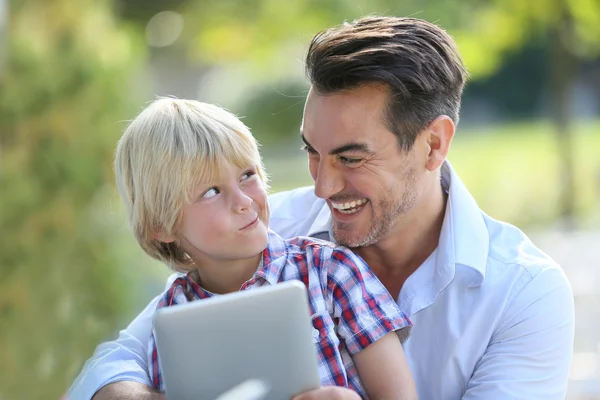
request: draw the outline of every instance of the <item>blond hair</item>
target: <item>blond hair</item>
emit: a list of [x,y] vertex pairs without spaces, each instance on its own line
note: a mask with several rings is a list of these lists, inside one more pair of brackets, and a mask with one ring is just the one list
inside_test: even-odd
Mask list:
[[193,262],[177,243],[163,243],[160,238],[177,234],[184,205],[189,202],[194,189],[201,183],[209,183],[218,178],[226,161],[242,169],[256,164],[258,174],[266,187],[267,181],[257,143],[247,127],[234,115],[220,107],[198,101],[169,98],[158,98],[142,111],[129,125],[117,145],[114,165],[117,187],[125,206],[130,226],[139,244],[147,254],[165,263],[173,269],[182,272],[192,270]]

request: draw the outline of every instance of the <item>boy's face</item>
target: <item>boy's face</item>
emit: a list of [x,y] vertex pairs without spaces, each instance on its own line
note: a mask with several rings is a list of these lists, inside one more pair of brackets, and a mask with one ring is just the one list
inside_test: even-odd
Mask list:
[[192,258],[198,267],[247,259],[255,257],[267,247],[269,212],[266,190],[254,164],[242,169],[227,163],[218,181],[198,186],[191,196],[191,203],[184,206],[180,230],[177,238],[183,248]]

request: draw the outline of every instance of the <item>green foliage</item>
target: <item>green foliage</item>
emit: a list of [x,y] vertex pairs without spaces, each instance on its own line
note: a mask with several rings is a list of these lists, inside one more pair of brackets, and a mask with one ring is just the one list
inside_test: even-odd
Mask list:
[[525,46],[535,38],[542,38],[549,43],[550,52],[548,85],[551,93],[551,114],[558,143],[557,150],[560,155],[562,182],[561,195],[559,201],[561,205],[561,218],[566,228],[573,228],[573,220],[577,198],[574,171],[573,140],[571,136],[571,118],[570,97],[578,66],[584,58],[597,56],[600,51],[600,3],[596,0],[495,0],[487,2],[481,2],[472,13],[474,23],[461,27],[462,31],[457,36],[467,68],[474,75],[480,77],[489,75],[497,70],[509,53]]
[[594,57],[600,53],[600,3],[596,0],[495,0],[483,1],[471,0],[463,3],[469,9],[470,23],[456,26],[453,33],[459,45],[461,54],[470,73],[476,78],[488,76],[496,71],[503,62],[507,55],[536,39],[546,38],[554,31],[560,28],[566,15],[573,25],[573,32],[559,37],[577,58]]
[[[396,15],[415,16],[439,22],[447,27],[458,26],[470,17],[463,12],[466,8],[461,5],[461,0],[429,0],[424,3],[422,0],[406,0],[401,2],[390,0],[311,0],[301,1],[251,0],[242,2],[235,0],[216,0],[196,1],[190,0],[181,7],[186,23],[186,32],[181,42],[188,50],[191,57],[206,63],[223,65],[234,62],[251,62],[257,74],[279,75],[285,72],[285,65],[298,63],[296,48],[306,49],[313,35],[319,31],[366,15]],[[290,49],[294,52],[294,56],[289,53]]]
[[[135,29],[114,18],[113,0],[9,0],[9,18],[5,32],[0,32],[0,243],[0,386],[0,398],[19,399],[59,398],[99,342],[122,326],[136,300],[131,292],[132,259],[142,256],[125,228],[122,209],[109,203],[117,201],[112,186],[111,165],[115,143],[125,125],[123,120],[133,115],[134,78],[145,44],[139,41],[144,23],[157,11],[178,8],[185,18],[184,36],[174,45],[184,47],[190,58],[214,68],[238,66],[263,89],[247,91],[236,111],[264,145],[266,155],[270,145],[285,145],[291,136],[297,140],[281,159],[266,158],[267,169],[273,176],[274,191],[311,183],[304,155],[294,159],[288,155],[299,145],[297,137],[306,87],[297,81],[302,69],[302,54],[317,31],[366,14],[411,15],[439,23],[456,36],[460,50],[475,79],[491,76],[505,60],[506,55],[552,30],[565,6],[574,20],[574,37],[569,39],[578,57],[595,56],[600,48],[600,3],[596,0],[403,0],[316,0],[294,1],[266,0],[185,0],[136,2],[117,0],[122,15],[134,21]],[[481,205],[495,217],[525,224],[544,224],[556,216],[558,162],[546,127],[518,127],[470,136],[459,133],[450,158]],[[588,215],[598,197],[598,139],[596,126],[575,136],[576,178],[579,215]],[[146,286],[151,282],[151,272],[136,279]],[[168,270],[157,264],[155,274],[164,277]]]
[[288,144],[294,135],[299,136],[299,132],[305,99],[309,88],[304,84],[292,82],[268,85],[250,92],[249,96],[243,100],[243,105],[238,113],[243,118],[243,122],[250,127],[254,135],[261,144],[267,146],[271,145]]
[[[285,2],[274,0],[249,1],[242,4],[233,0],[192,1],[185,6],[186,25],[191,26],[183,43],[192,55],[211,65],[225,65],[242,61],[264,81],[277,82],[298,75],[298,50],[306,47],[314,33],[320,30],[363,15],[374,14],[415,16],[440,24],[454,36],[466,65],[474,79],[485,79],[497,72],[510,55],[532,44],[543,43],[548,50],[548,73],[544,82],[551,90],[550,104],[562,165],[562,208],[561,217],[570,227],[577,195],[574,186],[570,131],[570,96],[578,63],[586,57],[595,57],[600,52],[600,2],[596,0],[450,0],[404,1],[399,3],[385,0],[362,1],[344,0]],[[266,134],[270,130],[268,120],[260,114],[264,129],[257,130]],[[284,129],[272,130],[268,137],[285,135]],[[503,85],[503,92],[515,96],[508,85]],[[518,88],[530,89],[535,85],[524,84]],[[270,103],[264,96],[259,103]],[[256,103],[249,106],[257,109]]]
[[[459,129],[449,155],[449,159],[481,207],[493,217],[514,223],[521,227],[554,228],[561,211],[558,202],[562,188],[561,164],[556,142],[552,134],[554,128],[548,120],[535,122],[490,126],[484,129]],[[600,162],[595,149],[600,148],[599,121],[574,123],[573,135],[574,183],[577,195],[574,213],[578,225],[583,228],[596,228],[600,220],[597,214],[600,210],[598,202],[600,195]]]
[[112,180],[111,165],[114,146],[124,124],[116,122],[132,114],[131,97],[128,90],[130,73],[140,55],[135,45],[133,36],[112,17],[111,2],[95,0],[17,0],[9,2],[9,16],[0,71],[0,197],[0,359],[0,398],[22,399],[57,398],[66,390],[77,371],[99,341],[114,331],[130,300],[127,284],[116,257],[113,220],[107,208],[108,193],[106,183]]

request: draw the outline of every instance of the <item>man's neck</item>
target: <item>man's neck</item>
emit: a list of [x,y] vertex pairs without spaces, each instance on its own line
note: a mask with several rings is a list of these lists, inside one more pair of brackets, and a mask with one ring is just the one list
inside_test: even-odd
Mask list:
[[437,187],[430,194],[425,196],[428,199],[405,215],[400,216],[393,230],[389,232],[386,236],[375,244],[367,247],[352,249],[363,258],[394,297],[397,298],[404,282],[432,253],[438,245],[446,208],[447,195],[438,183]]

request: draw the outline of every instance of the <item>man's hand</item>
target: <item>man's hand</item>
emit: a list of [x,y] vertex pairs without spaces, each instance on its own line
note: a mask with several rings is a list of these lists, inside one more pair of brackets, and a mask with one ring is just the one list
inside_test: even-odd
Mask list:
[[[159,392],[150,387],[140,383],[127,381],[118,381],[103,387],[95,394],[92,400],[166,400],[165,394]],[[68,399],[72,400],[76,399]]]
[[361,400],[361,397],[355,392],[347,388],[332,386],[328,386],[326,387],[322,387],[318,389],[307,392],[294,397],[292,400]]
[[[104,387],[96,393],[92,400],[166,400],[165,394],[157,391],[145,385],[134,382],[121,381],[110,384]],[[247,380],[224,393],[215,400],[261,400],[269,391],[269,387],[263,381],[257,380]]]

